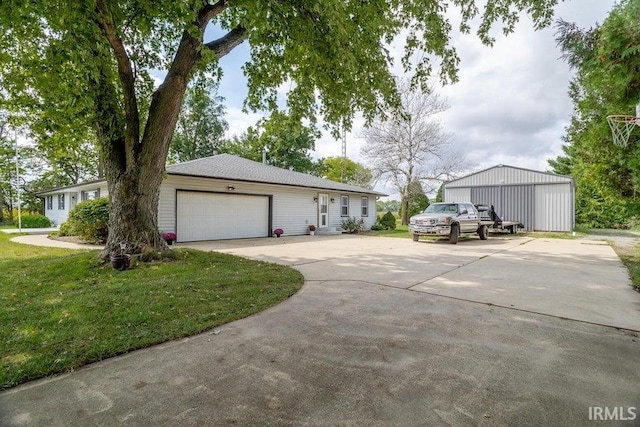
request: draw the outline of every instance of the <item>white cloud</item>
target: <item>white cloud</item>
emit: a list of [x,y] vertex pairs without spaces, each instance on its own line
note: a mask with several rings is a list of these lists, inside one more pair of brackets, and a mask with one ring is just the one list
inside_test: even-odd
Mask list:
[[[445,129],[454,135],[454,149],[464,154],[476,170],[499,164],[505,164],[540,170],[548,169],[546,160],[561,154],[561,138],[569,122],[572,108],[567,92],[572,73],[560,58],[560,52],[556,47],[553,27],[534,32],[530,19],[523,16],[514,33],[504,37],[495,29],[496,42],[493,48],[485,47],[475,35],[454,35],[453,40],[461,59],[459,83],[440,88],[439,92],[448,99],[451,108],[440,115]],[[241,113],[239,109],[246,94],[246,79],[240,72],[239,63],[246,61],[248,49],[244,46],[242,51],[220,63],[226,71],[221,83],[221,92],[227,99],[230,133],[254,124],[262,115]],[[556,6],[556,16],[585,27],[604,21],[615,0],[571,0]],[[360,149],[365,142],[358,136],[364,123],[361,117],[354,121],[353,131],[347,134],[347,156],[360,162]],[[341,155],[341,142],[326,132],[316,145],[315,158]],[[392,49],[401,49],[401,42],[393,42]],[[393,72],[400,71],[397,65]]]

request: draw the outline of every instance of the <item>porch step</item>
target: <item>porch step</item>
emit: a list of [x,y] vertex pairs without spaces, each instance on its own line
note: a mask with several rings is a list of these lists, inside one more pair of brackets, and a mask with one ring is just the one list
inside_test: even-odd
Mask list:
[[318,235],[324,235],[322,236],[331,235],[341,235],[343,231],[341,230],[343,229],[336,229],[336,227],[329,227],[325,228],[318,228],[315,230],[315,234]]

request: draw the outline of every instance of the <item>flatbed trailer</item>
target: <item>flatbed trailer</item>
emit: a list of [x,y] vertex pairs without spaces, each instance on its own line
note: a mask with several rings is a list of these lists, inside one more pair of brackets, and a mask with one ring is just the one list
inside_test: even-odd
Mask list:
[[518,221],[512,221],[504,220],[496,213],[493,205],[475,205],[480,215],[483,224],[487,223],[491,224],[489,229],[496,231],[504,231],[513,234],[517,234],[519,228],[525,229],[524,224]]

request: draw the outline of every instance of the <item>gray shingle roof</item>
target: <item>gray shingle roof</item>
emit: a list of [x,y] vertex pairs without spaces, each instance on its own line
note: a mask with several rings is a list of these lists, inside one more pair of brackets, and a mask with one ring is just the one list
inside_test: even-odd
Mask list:
[[253,182],[305,187],[329,190],[344,191],[385,196],[386,194],[356,186],[344,184],[302,173],[288,170],[256,162],[229,154],[222,154],[167,166],[166,170],[168,174],[183,175]]

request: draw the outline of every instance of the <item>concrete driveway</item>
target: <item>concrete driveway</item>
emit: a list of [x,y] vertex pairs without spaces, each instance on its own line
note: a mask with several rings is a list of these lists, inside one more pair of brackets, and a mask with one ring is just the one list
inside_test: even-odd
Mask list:
[[451,246],[445,242],[414,242],[404,239],[347,236],[333,237],[304,237],[203,243],[190,246],[289,264],[302,271],[308,281],[298,294],[270,310],[219,328],[219,334],[207,333],[111,359],[63,376],[31,383],[0,394],[0,425],[278,425],[583,425],[606,408],[620,420],[638,414],[629,424],[640,425],[640,294],[631,290],[625,268],[607,245],[597,241],[493,238],[484,242],[472,238]]

